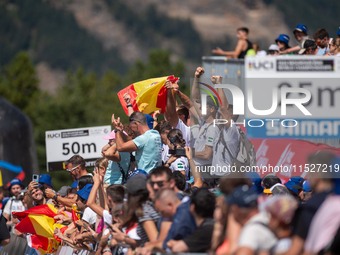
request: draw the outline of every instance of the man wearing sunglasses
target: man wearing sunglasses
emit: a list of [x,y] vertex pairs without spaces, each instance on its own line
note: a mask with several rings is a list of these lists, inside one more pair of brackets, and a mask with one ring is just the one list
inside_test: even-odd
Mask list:
[[313,37],[316,43],[319,47],[319,49],[316,55],[324,55],[328,53],[329,53],[329,45],[332,40],[333,39],[329,37],[329,34],[327,30],[323,28],[320,29],[319,29],[314,33]]
[[[66,171],[72,176],[73,180],[77,180],[81,177],[87,175],[91,175],[92,177],[92,174],[88,173],[85,167],[85,162],[84,158],[78,155],[74,155],[66,162],[67,164]],[[58,202],[65,206],[72,207],[72,206],[76,201],[77,200],[73,199],[64,198],[57,194],[51,189],[46,189],[45,192],[47,198],[51,198],[57,202]]]
[[161,154],[161,138],[157,130],[150,130],[147,121],[146,117],[142,112],[135,111],[130,115],[129,120],[131,128],[137,136],[134,140],[126,140],[127,136],[123,134],[123,126],[121,122],[119,116],[116,120],[112,115],[112,125],[114,126],[116,135],[116,145],[117,151],[122,152],[136,152],[136,158],[138,169],[142,169],[148,173],[156,167],[161,166],[162,159]]

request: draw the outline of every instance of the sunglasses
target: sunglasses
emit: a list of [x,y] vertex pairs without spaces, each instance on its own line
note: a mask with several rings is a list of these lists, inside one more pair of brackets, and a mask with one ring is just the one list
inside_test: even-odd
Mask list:
[[153,187],[156,183],[158,187],[163,187],[164,186],[164,182],[167,182],[165,181],[160,181],[154,182],[150,181],[151,187]]
[[70,172],[76,169],[76,168],[80,166],[80,164],[75,167],[71,169],[66,169],[66,171]]
[[141,123],[141,122],[129,117],[129,122],[135,121],[136,122]]

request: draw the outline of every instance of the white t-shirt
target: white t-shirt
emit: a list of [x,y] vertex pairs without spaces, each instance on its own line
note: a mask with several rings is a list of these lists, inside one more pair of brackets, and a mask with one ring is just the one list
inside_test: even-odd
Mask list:
[[104,210],[103,213],[103,217],[105,225],[106,224],[112,224],[112,215],[110,214],[108,210]]
[[[170,168],[172,172],[177,171],[185,171],[186,176],[186,180],[188,180],[190,167],[189,168],[189,163],[187,158],[183,156],[178,158],[173,162],[172,162],[169,168]],[[168,161],[171,155],[169,154],[168,154],[164,162]]]
[[18,199],[11,198],[6,204],[5,209],[4,207],[3,213],[6,214],[12,215],[12,212],[21,212],[25,210],[25,209],[24,205],[23,205],[21,200],[16,200]]
[[219,134],[215,137],[214,141],[213,152],[212,166],[214,167],[215,171],[211,170],[211,174],[214,175],[223,176],[229,174],[230,166],[232,159],[227,149],[225,149],[220,139],[220,135],[223,131],[222,139],[224,139],[225,143],[228,147],[229,150],[234,158],[237,156],[237,152],[239,143],[239,134],[238,127],[232,119],[232,123],[228,129],[224,126],[219,132]]
[[84,213],[82,219],[83,220],[90,224],[91,225],[96,223],[97,214],[89,207],[86,207],[84,211]]
[[[197,139],[196,138],[194,146],[195,150],[195,153],[198,152],[204,151],[206,145],[212,147],[213,147],[213,142],[216,136],[218,136],[218,132],[219,130],[218,125],[214,127],[213,123],[205,123],[200,127]],[[212,163],[212,156],[211,158],[206,160],[195,157],[194,159],[193,157],[194,163],[198,166],[207,165]]]
[[183,136],[183,138],[186,142],[186,147],[190,147],[190,135],[191,137],[190,127],[186,126],[183,122],[183,121],[179,119],[178,123],[176,127],[176,129],[178,129],[182,132]]
[[192,146],[194,145],[196,140],[198,136],[199,130],[199,126],[200,125],[196,124],[190,127],[191,129],[191,142]]
[[169,146],[165,144],[162,144],[162,161],[165,162],[166,162],[169,157],[170,157],[169,152]]
[[256,253],[260,251],[267,251],[271,249],[276,243],[277,239],[272,231],[266,226],[269,221],[269,217],[267,213],[261,212],[251,217],[248,221],[243,227],[239,237],[238,246],[239,248],[243,247],[247,247],[251,249]]

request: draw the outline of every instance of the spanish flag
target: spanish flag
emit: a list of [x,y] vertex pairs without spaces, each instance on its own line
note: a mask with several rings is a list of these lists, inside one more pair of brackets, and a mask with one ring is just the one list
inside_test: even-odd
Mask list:
[[173,83],[177,82],[179,79],[173,76],[167,76],[156,78],[149,79],[132,84],[118,92],[118,96],[121,103],[127,115],[128,115],[128,110],[124,98],[125,93],[129,92],[130,97],[132,106],[134,111],[139,111],[146,114],[149,114],[157,110],[161,110],[161,114],[165,112],[166,103],[167,91],[164,85],[167,80],[169,80]]
[[29,233],[33,234],[28,241],[31,246],[32,247],[51,254],[51,251],[56,251],[60,243],[55,240],[54,235],[54,229],[57,227],[62,229],[65,225],[58,224],[54,218],[57,214],[57,210],[52,204],[46,204],[34,207],[22,212],[13,212],[12,214],[16,216],[20,221],[15,227],[19,232],[24,233]]

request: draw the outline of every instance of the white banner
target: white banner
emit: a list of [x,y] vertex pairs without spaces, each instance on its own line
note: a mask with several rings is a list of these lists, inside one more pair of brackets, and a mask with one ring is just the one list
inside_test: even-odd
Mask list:
[[90,167],[94,166],[94,163],[97,158],[101,157],[101,150],[108,142],[108,140],[104,140],[101,136],[106,136],[110,134],[111,128],[108,124],[107,126],[91,127],[72,129],[45,131],[46,152],[47,164],[47,171],[63,170],[63,162],[67,160],[73,156],[77,154],[83,157],[86,161],[86,167]]

